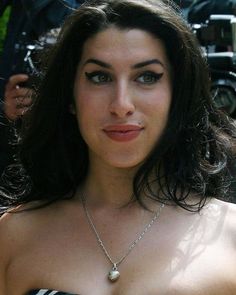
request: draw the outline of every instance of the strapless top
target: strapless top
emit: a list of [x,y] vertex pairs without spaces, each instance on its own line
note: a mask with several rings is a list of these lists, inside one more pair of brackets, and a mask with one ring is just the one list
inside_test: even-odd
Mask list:
[[78,295],[80,294],[75,294],[59,291],[54,290],[42,289],[37,289],[33,290],[26,294],[29,295]]

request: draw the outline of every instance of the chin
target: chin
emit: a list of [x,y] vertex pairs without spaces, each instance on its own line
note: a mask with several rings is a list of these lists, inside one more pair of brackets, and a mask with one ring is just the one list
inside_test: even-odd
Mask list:
[[90,162],[93,166],[92,162],[96,165],[106,166],[110,168],[119,169],[129,169],[136,168],[142,165],[145,160],[146,160],[148,152],[147,154],[146,152],[138,153],[134,149],[130,150],[126,150],[126,151],[119,149],[112,152],[109,150],[110,151],[105,151],[105,150],[94,153],[90,153]]
[[111,160],[107,161],[107,164],[112,167],[122,169],[128,169],[139,168],[137,167],[141,166],[145,159],[143,158],[139,159],[124,159],[120,160],[116,159],[113,161]]

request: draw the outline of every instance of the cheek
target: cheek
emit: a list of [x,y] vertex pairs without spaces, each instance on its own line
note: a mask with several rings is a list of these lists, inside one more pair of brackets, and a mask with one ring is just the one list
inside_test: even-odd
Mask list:
[[78,115],[82,115],[85,114],[90,111],[90,110],[92,106],[92,100],[93,102],[91,95],[89,91],[87,91],[87,88],[83,86],[83,83],[78,83],[77,88],[74,93],[74,97],[77,113]]
[[88,128],[94,129],[93,126],[97,126],[101,120],[101,115],[103,114],[104,106],[102,106],[100,100],[95,97],[89,92],[83,91],[79,91],[81,92],[77,92],[75,99],[76,111],[77,118],[80,130],[81,129],[90,129]]
[[154,91],[150,93],[145,96],[145,102],[144,107],[148,113],[152,114],[153,117],[158,120],[158,119],[162,118],[163,119],[168,117],[169,110],[171,104],[172,94],[169,87],[165,87],[161,89],[158,89],[158,91]]
[[94,120],[100,116],[104,115],[108,108],[109,100],[111,95],[112,89],[111,87],[100,87],[102,88],[92,86],[92,85],[82,79],[81,79],[75,87],[74,96],[76,108],[77,113],[79,117],[89,117],[90,121],[92,121],[91,118]]

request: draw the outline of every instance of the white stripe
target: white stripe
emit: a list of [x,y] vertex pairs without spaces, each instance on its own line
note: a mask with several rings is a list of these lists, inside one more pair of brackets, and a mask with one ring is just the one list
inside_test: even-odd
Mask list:
[[54,295],[59,292],[57,291],[53,291],[48,294],[49,295]]
[[41,289],[36,295],[42,295],[47,294],[45,293],[49,290],[45,289]]

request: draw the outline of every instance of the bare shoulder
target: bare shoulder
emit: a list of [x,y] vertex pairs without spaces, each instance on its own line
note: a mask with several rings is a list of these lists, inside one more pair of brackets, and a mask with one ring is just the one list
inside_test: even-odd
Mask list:
[[[209,205],[210,214],[212,209],[213,215],[218,223],[219,224],[218,229],[216,232],[218,235],[219,242],[222,246],[222,251],[219,250],[217,254],[222,256],[227,262],[224,269],[227,279],[227,286],[225,290],[232,291],[228,294],[232,294],[236,294],[236,275],[235,277],[236,271],[236,204],[225,202],[218,200],[212,200]],[[225,292],[224,291],[224,295],[229,293]]]
[[67,219],[71,215],[71,211],[74,210],[75,204],[72,200],[65,201],[61,200],[63,201],[58,201],[46,206],[41,206],[41,203],[32,202],[26,205],[20,206],[1,216],[0,221],[0,245],[6,245],[5,249],[11,249],[13,253],[15,250],[24,245],[33,238],[34,239],[41,233],[45,232],[51,228],[52,229],[58,226]]
[[208,213],[206,215],[210,217],[216,217],[214,218],[219,219],[222,221],[222,225],[227,226],[229,230],[236,230],[236,204],[219,200],[217,199],[213,199],[207,204],[205,209],[203,209],[203,210]]
[[205,217],[204,219],[208,221],[212,229],[214,228],[219,238],[221,238],[222,242],[224,241],[227,249],[231,248],[233,251],[236,260],[236,204],[223,201],[215,199],[212,199],[203,209],[202,213]]
[[10,212],[3,215],[0,219],[0,294],[7,294],[12,292],[12,283],[14,280],[14,286],[21,290],[28,288],[31,283],[33,284],[37,277],[36,273],[29,279],[24,279],[19,273],[24,273],[29,270],[33,269],[35,263],[39,266],[42,262],[42,257],[44,257],[45,253],[50,256],[48,253],[54,254],[57,247],[62,239],[68,232],[74,220],[77,220],[78,212],[75,201],[70,200],[65,201],[59,201],[44,207],[38,208],[31,204],[19,207]]
[[37,225],[46,213],[38,212],[41,210],[28,210],[34,206],[20,206],[11,210],[7,213],[3,214],[0,219],[0,243],[6,247],[1,246],[1,250],[8,251],[8,252],[19,246],[22,241],[26,239],[36,229]]
[[[7,213],[0,217],[0,235],[5,237],[5,235],[14,237],[14,235],[17,235],[17,240],[19,241],[26,238],[32,234],[40,228],[46,224],[49,225],[54,223],[56,219],[58,219],[67,211],[68,203],[63,201],[59,201],[52,204],[44,206],[38,202],[32,202],[18,207],[13,209]],[[24,237],[20,235],[24,233]]]
[[56,219],[62,209],[59,208],[63,206],[57,204],[53,204],[42,208],[36,209],[38,204],[34,203],[27,204],[29,205],[20,206],[1,216],[0,221],[0,238],[1,252],[8,252],[4,254],[13,255],[17,251],[36,235],[43,226],[49,226],[53,223],[53,219]]
[[[199,213],[193,213],[186,211],[177,211],[184,213],[180,215],[181,224],[177,221],[178,216],[175,217],[174,233],[182,233],[184,227],[184,235],[181,235],[180,242],[175,248],[183,252],[185,267],[184,276],[181,277],[183,285],[187,277],[188,285],[199,288],[197,294],[223,294],[225,295],[236,294],[236,208],[236,204],[230,203],[211,198],[208,201]],[[186,294],[192,294],[191,292]]]
[[17,254],[19,249],[21,249],[23,244],[29,238],[29,234],[31,227],[28,225],[32,224],[32,218],[29,218],[29,214],[22,212],[18,211],[18,209],[15,209],[1,216],[0,221],[0,262],[1,260],[0,267],[0,294],[7,294],[7,282],[8,270],[12,260]]

